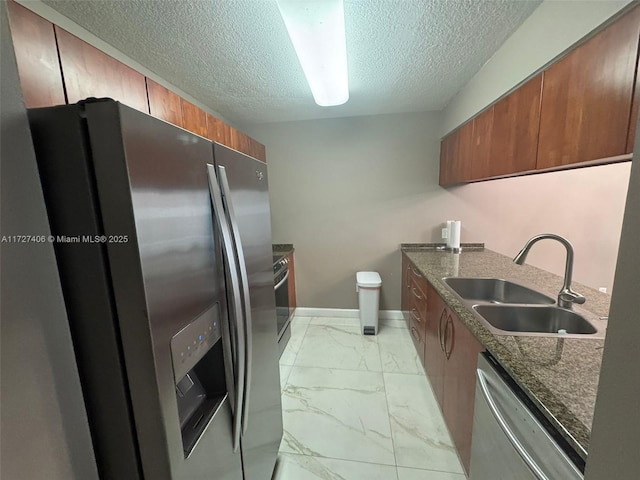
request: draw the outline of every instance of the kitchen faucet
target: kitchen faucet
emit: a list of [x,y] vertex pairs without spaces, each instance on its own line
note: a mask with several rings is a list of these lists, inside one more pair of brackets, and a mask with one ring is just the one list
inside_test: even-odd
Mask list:
[[526,244],[513,260],[516,264],[520,265],[524,264],[527,255],[534,244],[543,239],[551,239],[556,240],[562,244],[566,250],[566,260],[564,282],[561,290],[558,295],[557,303],[559,307],[571,309],[574,303],[578,304],[582,304],[586,301],[585,297],[578,293],[571,290],[571,286],[573,263],[573,248],[570,242],[563,237],[553,234],[541,234],[535,236],[528,240]]

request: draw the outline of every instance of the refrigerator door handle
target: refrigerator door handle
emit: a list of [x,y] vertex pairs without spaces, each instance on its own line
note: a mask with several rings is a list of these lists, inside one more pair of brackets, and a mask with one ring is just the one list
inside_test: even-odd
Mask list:
[[245,433],[247,429],[249,413],[249,400],[251,387],[252,367],[252,327],[251,306],[249,292],[249,284],[247,276],[247,271],[243,249],[233,204],[230,194],[230,190],[226,170],[224,166],[218,166],[222,191],[222,196],[226,209],[231,227],[231,234],[237,257],[240,275],[244,304],[245,337],[246,345],[246,367],[244,391],[243,422],[242,432]]
[[235,338],[239,340],[235,346],[237,357],[235,368],[236,372],[235,384],[235,397],[233,429],[233,447],[235,452],[239,450],[242,421],[242,412],[245,393],[244,389],[245,371],[246,367],[245,362],[244,323],[240,320],[242,316],[242,305],[240,299],[240,287],[230,229],[226,219],[221,192],[217,182],[214,166],[207,163],[209,188],[213,206],[215,221],[221,234],[223,251],[229,271],[232,295],[231,305],[237,334]]

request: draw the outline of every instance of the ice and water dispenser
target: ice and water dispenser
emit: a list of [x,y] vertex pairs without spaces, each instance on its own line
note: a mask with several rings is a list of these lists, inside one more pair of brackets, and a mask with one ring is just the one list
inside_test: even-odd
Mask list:
[[227,389],[220,314],[220,304],[217,302],[171,338],[171,352],[179,417],[185,458],[187,458],[227,395]]

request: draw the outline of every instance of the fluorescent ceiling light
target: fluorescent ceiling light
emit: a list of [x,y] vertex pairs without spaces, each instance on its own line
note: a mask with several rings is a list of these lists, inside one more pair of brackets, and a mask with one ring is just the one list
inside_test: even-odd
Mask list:
[[277,0],[278,6],[315,101],[319,106],[332,106],[344,104],[349,98],[345,30],[343,0]]

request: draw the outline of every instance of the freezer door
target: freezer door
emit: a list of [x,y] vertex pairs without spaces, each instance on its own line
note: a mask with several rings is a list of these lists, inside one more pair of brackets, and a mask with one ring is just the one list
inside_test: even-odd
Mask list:
[[248,382],[244,392],[246,400],[243,415],[243,434],[241,438],[243,465],[246,480],[270,480],[283,432],[279,376],[276,315],[272,263],[272,248],[267,168],[265,164],[241,153],[218,144],[214,144],[214,156],[221,188],[227,204],[231,204],[229,215],[230,223],[240,238],[240,245],[235,245],[240,256],[238,264],[246,266],[246,275],[239,271],[240,277],[246,278],[249,304],[247,359]]

